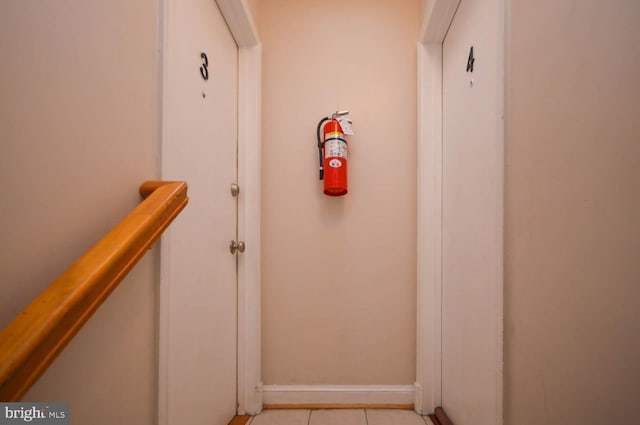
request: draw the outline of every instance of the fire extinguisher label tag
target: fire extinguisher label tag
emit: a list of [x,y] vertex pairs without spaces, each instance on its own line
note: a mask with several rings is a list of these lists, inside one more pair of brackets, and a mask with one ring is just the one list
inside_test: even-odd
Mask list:
[[333,159],[329,161],[329,166],[333,168],[338,168],[342,167],[343,163],[338,159]]
[[345,117],[340,117],[338,120],[341,127],[345,135],[352,135],[354,134],[351,126],[351,122]]
[[325,158],[332,158],[336,157],[343,158],[347,159],[347,144],[344,140],[338,139],[332,139],[325,142]]

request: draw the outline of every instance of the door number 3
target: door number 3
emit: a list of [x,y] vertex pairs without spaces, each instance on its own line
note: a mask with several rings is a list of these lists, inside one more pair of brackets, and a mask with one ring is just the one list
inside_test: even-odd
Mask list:
[[203,60],[203,63],[201,67],[200,66],[200,71],[201,75],[204,80],[208,80],[209,76],[208,69],[208,59],[206,53],[202,52],[200,56]]

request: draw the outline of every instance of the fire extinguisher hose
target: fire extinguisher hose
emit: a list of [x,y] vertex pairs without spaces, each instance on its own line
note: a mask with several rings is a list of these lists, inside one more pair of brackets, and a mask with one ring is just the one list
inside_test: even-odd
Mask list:
[[324,117],[319,121],[317,128],[317,144],[319,155],[319,180],[324,180],[323,154],[323,144],[321,132],[323,123],[331,119],[328,117]]

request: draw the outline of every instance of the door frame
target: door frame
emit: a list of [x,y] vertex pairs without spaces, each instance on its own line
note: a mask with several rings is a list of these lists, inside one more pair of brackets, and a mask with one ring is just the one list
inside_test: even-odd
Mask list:
[[[237,388],[238,414],[256,414],[262,410],[260,371],[260,172],[261,142],[260,133],[261,121],[261,45],[251,12],[245,1],[229,0],[215,0],[238,47],[238,183],[240,190],[238,201],[238,238],[246,242],[246,251],[238,257]],[[169,283],[168,262],[170,247],[169,228],[161,240],[160,254],[158,348],[157,415],[159,425],[168,425],[168,410],[170,393],[169,368],[176,374],[180,366],[169,362],[169,325],[171,318],[169,314]],[[159,101],[160,165],[168,142],[164,137],[165,109],[163,105],[172,101],[167,98],[166,64],[167,50],[169,0],[159,0],[160,14]],[[164,177],[161,165],[160,176]]]
[[[417,350],[415,408],[418,413],[429,413],[442,404],[442,268],[443,166],[442,162],[443,144],[442,120],[443,116],[442,94],[443,90],[443,42],[457,10],[461,0],[431,0],[427,6],[422,17],[418,47],[418,204],[417,224],[418,242],[418,267]],[[497,170],[487,170],[488,174],[500,175],[499,185],[500,201],[496,208],[500,225],[495,230],[493,252],[498,253],[493,259],[499,277],[495,282],[495,304],[498,310],[496,323],[497,337],[495,344],[495,370],[497,386],[495,390],[496,411],[500,413],[496,423],[502,425],[503,395],[503,276],[504,255],[503,251],[504,205],[504,156],[502,156]],[[498,0],[498,9],[504,19],[505,25],[500,29],[498,58],[502,62],[498,68],[501,72],[498,97],[500,101],[500,106],[504,112],[504,89],[506,11],[505,0]],[[505,119],[498,143],[504,153]]]

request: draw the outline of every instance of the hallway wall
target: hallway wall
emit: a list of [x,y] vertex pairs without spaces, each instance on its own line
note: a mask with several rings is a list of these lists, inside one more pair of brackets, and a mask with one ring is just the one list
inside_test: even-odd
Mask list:
[[510,0],[509,88],[506,167],[505,314],[505,425],[614,423],[631,425],[639,422],[640,358],[640,169],[640,52],[639,37],[640,3],[635,0],[616,0],[604,3],[594,0],[542,1]]
[[[416,266],[416,53],[420,5],[418,0],[398,2],[391,0],[310,1],[262,0],[259,5],[259,24],[263,46],[262,163],[262,373],[264,384],[411,384],[415,381]],[[318,179],[318,160],[315,136],[318,120],[338,109],[350,109],[354,132],[349,145],[349,195],[333,199],[322,194],[322,184]]]
[[[0,151],[0,171],[2,206],[0,210],[0,283],[0,326],[4,327],[13,317],[139,202],[138,185],[145,180],[157,178],[158,144],[157,94],[158,74],[158,1],[37,1],[5,0],[0,3]],[[154,248],[143,259],[70,344],[24,399],[28,401],[64,401],[70,403],[72,422],[79,424],[151,424],[155,423],[156,317],[156,252]]]

